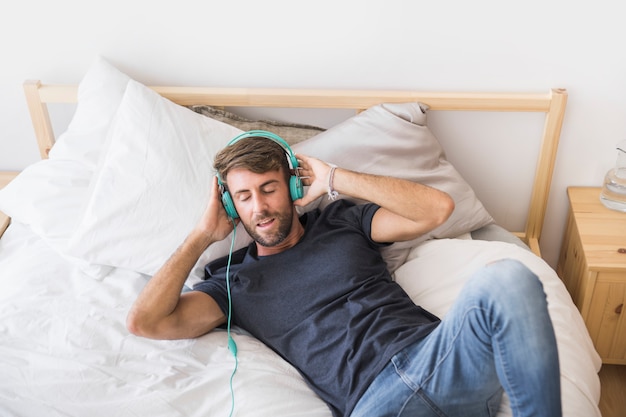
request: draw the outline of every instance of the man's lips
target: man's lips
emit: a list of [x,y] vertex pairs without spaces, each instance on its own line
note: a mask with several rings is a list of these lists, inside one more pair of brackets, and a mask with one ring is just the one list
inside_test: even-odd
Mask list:
[[270,219],[264,219],[260,221],[257,222],[257,227],[263,228],[271,226],[273,224],[274,220],[273,218],[268,218]]

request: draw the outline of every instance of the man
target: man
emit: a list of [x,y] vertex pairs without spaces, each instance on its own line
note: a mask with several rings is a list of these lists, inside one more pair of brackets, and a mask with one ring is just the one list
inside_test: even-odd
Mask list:
[[[506,260],[489,264],[471,279],[443,321],[416,305],[392,279],[378,250],[389,242],[411,240],[444,223],[455,206],[448,194],[411,181],[352,172],[303,155],[298,155],[303,184],[309,186],[306,196],[292,201],[289,183],[292,175],[283,146],[265,137],[251,137],[233,142],[216,156],[215,168],[228,191],[239,219],[255,242],[234,254],[226,276],[227,262],[219,259],[206,267],[207,280],[181,295],[181,289],[193,266],[206,247],[227,237],[235,225],[222,206],[217,176],[212,183],[212,197],[201,220],[169,260],[148,283],[129,312],[128,327],[132,333],[150,338],[169,339],[198,337],[226,323],[228,310],[227,278],[232,291],[232,321],[254,335],[296,367],[317,394],[327,403],[335,416],[494,416],[504,388],[509,395],[514,416],[557,416],[561,414],[558,358],[556,344],[541,283],[531,272],[518,262]],[[335,192],[371,202],[360,206],[339,199],[322,212],[314,211],[299,217],[294,206],[303,206],[328,193]]]

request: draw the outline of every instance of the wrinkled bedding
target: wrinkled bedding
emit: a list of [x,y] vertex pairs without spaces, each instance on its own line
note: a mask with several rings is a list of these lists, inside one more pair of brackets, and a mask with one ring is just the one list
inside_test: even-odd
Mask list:
[[[157,341],[132,336],[125,328],[126,311],[149,278],[139,273],[117,268],[100,281],[88,276],[74,262],[60,255],[25,225],[13,222],[0,241],[0,416],[219,416],[228,416],[231,408],[230,379],[235,363],[227,347],[225,331],[217,330],[195,340]],[[553,270],[532,253],[513,244],[462,239],[429,240],[411,250],[408,261],[395,272],[396,278],[416,302],[443,317],[464,282],[474,269],[493,259],[512,257],[522,260],[542,279],[547,293],[560,351],[565,416],[598,417],[599,382],[597,374],[600,364],[581,319],[568,294]],[[255,339],[239,331],[235,336],[239,350],[238,370],[234,378],[235,416],[331,416],[328,408],[307,386],[291,366]],[[512,415],[506,397],[498,416]]]

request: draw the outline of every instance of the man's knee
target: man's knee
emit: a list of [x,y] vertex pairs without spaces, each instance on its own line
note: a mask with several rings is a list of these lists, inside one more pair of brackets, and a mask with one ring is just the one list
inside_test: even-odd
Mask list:
[[519,260],[506,258],[491,262],[479,271],[477,273],[475,277],[478,285],[491,294],[498,294],[499,297],[513,296],[517,298],[544,296],[543,286],[537,275],[531,271],[528,267]]

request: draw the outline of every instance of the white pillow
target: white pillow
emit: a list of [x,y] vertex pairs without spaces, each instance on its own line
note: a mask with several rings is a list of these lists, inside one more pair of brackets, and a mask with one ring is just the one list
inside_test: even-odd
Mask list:
[[[383,254],[392,272],[404,262],[410,248],[428,239],[456,237],[494,222],[491,216],[478,199],[472,189],[446,158],[443,149],[427,125],[426,106],[415,103],[387,104],[377,105],[308,140],[294,145],[294,152],[312,156],[351,170],[368,173],[402,178],[422,183],[447,192],[455,200],[455,210],[445,223],[427,234],[408,242],[399,242],[384,249]],[[325,198],[321,198],[319,206],[323,208],[330,202]]]
[[[66,131],[59,136],[47,159],[35,163],[23,170],[13,181],[0,191],[0,210],[9,215],[13,221],[29,225],[33,231],[43,238],[60,253],[65,254],[65,246],[79,219],[83,203],[88,195],[88,187],[105,140],[110,123],[116,112],[130,78],[116,69],[102,58],[98,57],[80,82],[78,88],[78,104],[74,115]],[[99,277],[107,273],[107,269],[95,268],[86,271]],[[82,265],[86,270],[88,265]]]
[[51,150],[49,155],[50,159],[62,159],[80,162],[93,171],[96,167],[107,136],[108,129],[118,109],[130,77],[117,69],[101,57],[97,57],[78,87],[78,106],[66,132],[61,135]]
[[118,113],[110,129],[107,147],[91,185],[92,192],[79,225],[68,243],[70,253],[92,263],[124,268],[152,275],[161,267],[182,242],[200,218],[207,204],[212,180],[214,155],[234,137],[241,133],[239,129],[203,116],[168,100],[138,82],[131,80],[120,105]]

